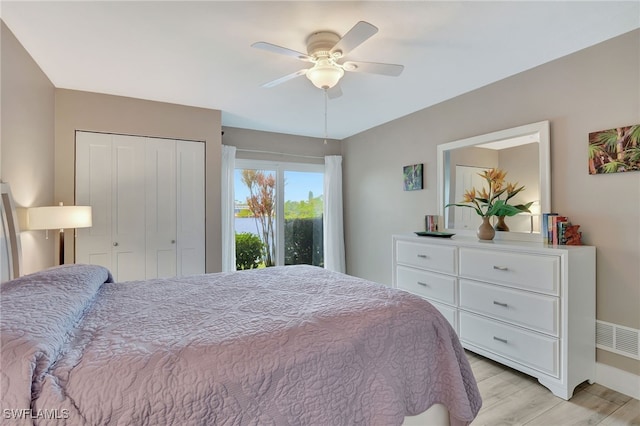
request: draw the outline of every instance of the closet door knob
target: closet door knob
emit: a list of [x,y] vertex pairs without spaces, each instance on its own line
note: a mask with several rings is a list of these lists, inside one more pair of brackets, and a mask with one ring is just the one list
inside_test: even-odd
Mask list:
[[118,242],[114,242],[113,245],[115,247],[116,247],[120,244]]
[[176,240],[171,240],[171,244],[175,244],[176,242]]

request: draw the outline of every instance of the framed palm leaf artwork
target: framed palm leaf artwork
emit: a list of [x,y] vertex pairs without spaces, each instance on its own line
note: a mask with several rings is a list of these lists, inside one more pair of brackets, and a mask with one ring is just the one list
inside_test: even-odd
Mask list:
[[640,171],[640,124],[623,127],[620,127],[589,133],[589,163],[588,165],[590,174],[602,174],[633,171]]
[[423,164],[414,164],[414,165],[403,166],[404,190],[407,191],[419,190],[423,189]]

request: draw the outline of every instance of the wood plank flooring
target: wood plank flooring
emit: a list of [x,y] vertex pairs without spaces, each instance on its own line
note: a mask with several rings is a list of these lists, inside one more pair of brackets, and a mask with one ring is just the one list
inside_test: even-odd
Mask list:
[[[577,388],[572,399],[569,402],[555,396],[546,388],[539,384],[536,379],[483,357],[467,351],[467,355],[477,381],[483,400],[483,406],[471,426],[523,425],[540,426],[591,425],[607,426],[640,425],[640,401],[614,391],[597,384],[584,383]],[[420,421],[420,416],[407,417],[403,426],[430,426]]]

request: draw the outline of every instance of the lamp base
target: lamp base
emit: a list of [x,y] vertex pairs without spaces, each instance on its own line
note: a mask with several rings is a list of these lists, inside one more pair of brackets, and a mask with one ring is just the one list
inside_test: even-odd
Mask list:
[[60,228],[59,237],[59,264],[62,265],[64,264],[64,230]]

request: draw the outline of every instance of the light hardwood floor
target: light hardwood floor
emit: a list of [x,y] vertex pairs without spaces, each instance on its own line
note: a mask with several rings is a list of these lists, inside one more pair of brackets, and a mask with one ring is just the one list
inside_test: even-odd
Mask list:
[[[471,426],[522,425],[564,426],[569,425],[594,425],[607,426],[640,425],[640,401],[597,384],[584,383],[578,387],[569,402],[555,396],[549,390],[538,383],[536,379],[475,354],[467,351],[467,355],[477,381],[483,400],[482,408]],[[420,421],[420,415],[405,419],[404,426],[429,426]]]

